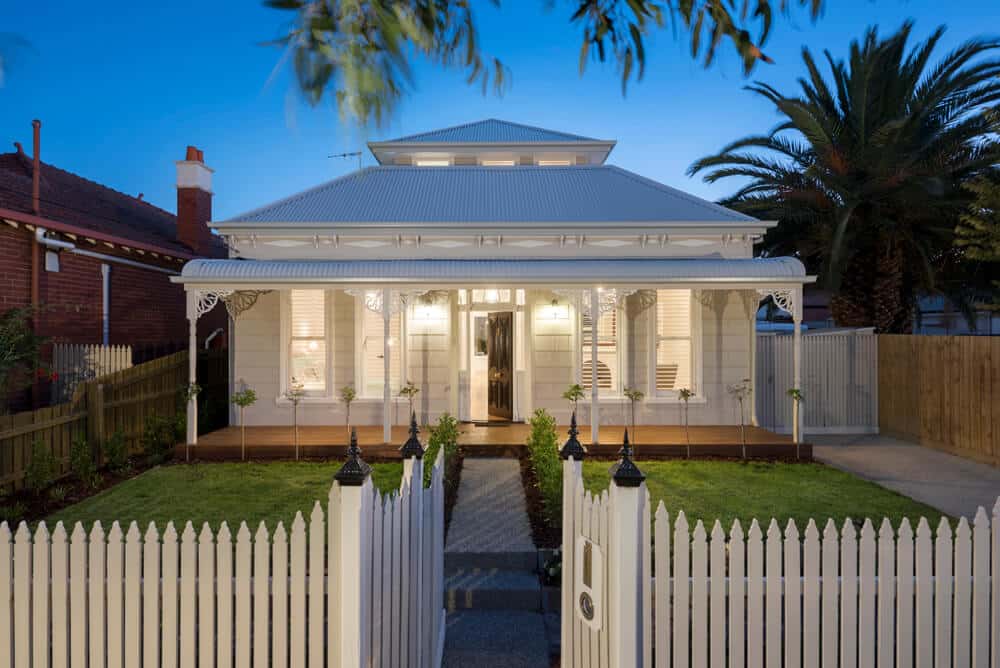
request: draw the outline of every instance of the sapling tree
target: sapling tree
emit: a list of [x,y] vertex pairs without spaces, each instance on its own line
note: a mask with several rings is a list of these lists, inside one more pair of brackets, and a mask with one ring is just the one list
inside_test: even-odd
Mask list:
[[239,407],[240,414],[241,436],[241,459],[246,460],[245,415],[245,409],[256,402],[257,396],[254,390],[244,385],[243,389],[234,393],[231,402]]
[[351,420],[350,415],[351,405],[357,395],[356,391],[353,385],[345,385],[340,389],[339,394],[342,402],[344,403],[346,412],[346,425],[349,435]]
[[793,424],[794,438],[796,449],[796,459],[800,458],[800,447],[801,435],[799,432],[801,405],[804,400],[803,394],[799,388],[791,388],[786,391],[787,396],[793,400]]
[[414,414],[414,399],[420,390],[413,382],[408,380],[404,386],[399,390],[399,396],[407,398],[408,404],[408,414],[410,415]]
[[683,401],[682,406],[683,424],[685,433],[686,449],[686,455],[689,460],[691,457],[691,444],[689,428],[689,401],[694,395],[693,391],[689,388],[680,388],[678,391],[678,397]]
[[633,443],[637,442],[636,433],[636,407],[637,403],[641,402],[645,396],[643,392],[637,388],[626,388],[623,390],[623,394],[630,402],[630,419],[633,438]]
[[741,441],[742,458],[746,461],[747,455],[745,421],[745,405],[752,392],[751,383],[750,379],[744,379],[738,383],[727,386],[727,392],[737,400],[739,407],[740,433]]
[[298,405],[305,396],[304,384],[293,376],[290,381],[288,389],[285,393],[285,398],[292,403],[293,409],[293,438],[295,455],[295,459],[298,460],[300,456],[299,447],[299,438],[297,418],[297,411]]
[[571,409],[573,413],[577,413],[578,403],[585,395],[582,385],[574,383],[568,387],[566,391],[562,394],[562,398],[570,402],[571,404]]

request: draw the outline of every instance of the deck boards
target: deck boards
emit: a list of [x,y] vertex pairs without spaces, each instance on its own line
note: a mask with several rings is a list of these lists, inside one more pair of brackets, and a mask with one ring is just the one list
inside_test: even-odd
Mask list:
[[[530,427],[525,424],[494,425],[488,426],[462,424],[460,442],[467,456],[516,456],[524,446]],[[686,456],[684,427],[669,425],[640,425],[629,435],[639,458],[671,458]],[[703,457],[740,457],[740,435],[738,426],[691,426],[690,431],[692,455]],[[248,455],[252,459],[286,459],[293,456],[293,439],[291,426],[248,426],[246,430]],[[336,458],[345,454],[349,436],[344,426],[299,426],[300,456],[310,458]],[[240,455],[240,427],[228,427],[199,436],[199,443],[188,450],[183,444],[177,447],[177,456],[201,459],[238,459]],[[748,456],[752,458],[795,458],[795,447],[790,436],[778,434],[759,427],[746,427]],[[407,439],[407,426],[393,426],[391,444],[382,443],[382,426],[357,426],[359,444],[366,459],[398,459],[398,447]],[[601,444],[592,446],[589,426],[581,426],[579,439],[588,449],[590,455],[602,458],[615,456],[622,442],[624,427],[620,425],[602,425],[600,429]],[[811,445],[802,445],[799,455],[804,459],[811,459]],[[566,438],[568,426],[559,426],[560,442]],[[421,435],[423,441],[429,434],[424,430]]]

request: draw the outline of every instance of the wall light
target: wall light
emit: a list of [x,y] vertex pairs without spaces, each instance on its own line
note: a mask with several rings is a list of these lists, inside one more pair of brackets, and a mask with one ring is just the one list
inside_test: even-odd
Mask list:
[[550,304],[543,307],[540,314],[540,319],[553,321],[558,320],[564,320],[569,318],[568,305],[560,305],[557,300],[553,300]]
[[413,319],[417,321],[435,321],[444,319],[444,311],[442,306],[434,304],[419,304],[414,307],[413,312]]

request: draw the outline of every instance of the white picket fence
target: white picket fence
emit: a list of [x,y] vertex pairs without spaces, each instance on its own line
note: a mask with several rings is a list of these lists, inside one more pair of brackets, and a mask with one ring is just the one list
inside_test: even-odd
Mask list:
[[[802,338],[802,380],[804,433],[808,434],[827,433],[878,433],[878,355],[877,336],[872,328],[848,330],[818,330],[804,332]],[[791,334],[761,332],[757,334],[755,400],[757,422],[761,426],[774,431],[791,433],[793,402],[786,393],[794,386],[792,358],[793,342]]]
[[971,524],[963,517],[954,528],[943,518],[934,532],[924,518],[914,528],[905,518],[896,528],[884,519],[877,528],[867,519],[859,530],[848,520],[839,530],[831,520],[822,525],[810,520],[802,533],[792,520],[782,529],[774,519],[765,528],[755,519],[746,530],[736,521],[727,534],[717,521],[709,532],[700,520],[692,529],[682,511],[672,520],[661,501],[650,523],[649,495],[644,485],[633,489],[612,486],[598,498],[583,490],[580,462],[564,461],[564,523],[564,534],[588,536],[605,556],[600,582],[605,600],[603,626],[598,632],[585,625],[577,611],[580,586],[573,574],[577,569],[573,548],[565,547],[563,566],[562,666],[679,668],[689,666],[848,667],[1000,668],[1000,499],[989,517],[981,507]]
[[42,521],[32,534],[23,522],[12,537],[6,523],[0,525],[0,667],[53,666],[159,667],[218,666],[290,667],[440,666],[444,635],[443,578],[443,452],[433,467],[431,487],[424,489],[422,461],[407,459],[401,489],[385,496],[374,489],[369,478],[362,486],[332,485],[325,510],[317,500],[308,521],[298,512],[288,532],[281,522],[271,531],[262,523],[254,533],[242,522],[234,538],[224,522],[216,533],[206,523],[198,533],[189,521],[179,533],[172,522],[161,531],[152,523],[143,534],[134,522],[124,531],[116,521],[108,532],[97,522],[88,533],[78,522],[69,534],[60,522],[51,533]]
[[126,345],[76,344],[56,343],[53,347],[52,371],[57,375],[51,385],[51,399],[53,404],[69,401],[75,388],[79,383],[101,377],[131,367],[133,356],[132,346]]

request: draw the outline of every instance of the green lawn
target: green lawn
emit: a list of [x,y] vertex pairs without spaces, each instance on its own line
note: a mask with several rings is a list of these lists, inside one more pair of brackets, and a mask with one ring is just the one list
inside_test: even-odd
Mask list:
[[[857,520],[869,517],[877,526],[883,517],[888,517],[895,527],[904,516],[914,522],[925,515],[933,528],[939,520],[942,513],[909,498],[852,475],[818,464],[750,463],[711,461],[641,461],[637,464],[645,475],[654,510],[662,498],[672,519],[682,509],[693,526],[696,519],[704,520],[709,530],[718,517],[727,531],[737,516],[746,530],[751,519],[757,518],[766,532],[766,523],[774,516],[782,527],[793,517],[801,532],[810,518],[816,519],[820,529],[829,516],[840,526],[846,517]],[[588,461],[582,465],[586,489],[597,492],[608,487],[610,462]]]
[[[332,478],[343,462],[300,462],[181,464],[157,467],[92,497],[55,513],[46,519],[50,526],[60,519],[65,523],[83,522],[88,527],[98,519],[107,527],[114,519],[122,523],[136,521],[144,528],[151,520],[161,527],[172,519],[177,527],[190,519],[198,528],[206,521],[216,528],[224,519],[233,530],[244,520],[253,528],[263,519],[272,529],[280,519],[288,525],[300,509],[307,518],[317,498],[325,506]],[[389,490],[398,488],[402,473],[402,463],[373,463],[373,482],[379,489]]]

